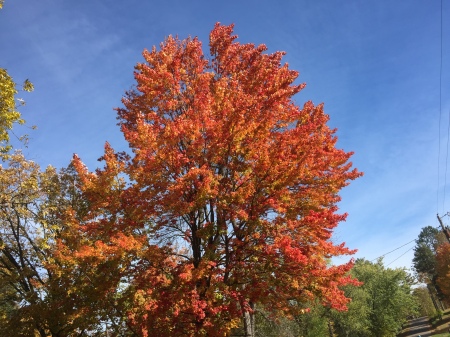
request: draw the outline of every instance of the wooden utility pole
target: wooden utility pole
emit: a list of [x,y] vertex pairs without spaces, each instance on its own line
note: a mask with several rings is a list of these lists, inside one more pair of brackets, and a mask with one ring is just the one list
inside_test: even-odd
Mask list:
[[446,237],[449,242],[450,242],[450,232],[444,225],[440,216],[439,215],[438,213],[437,216],[437,217],[440,224],[442,228],[442,230]]

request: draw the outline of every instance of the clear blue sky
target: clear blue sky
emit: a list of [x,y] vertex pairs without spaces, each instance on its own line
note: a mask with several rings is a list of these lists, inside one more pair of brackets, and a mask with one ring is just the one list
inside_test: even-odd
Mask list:
[[[6,68],[18,83],[28,77],[35,85],[35,92],[23,95],[28,105],[22,110],[28,123],[37,125],[39,130],[31,131],[31,142],[26,152],[27,156],[43,165],[66,166],[75,152],[93,170],[99,163],[95,160],[102,155],[104,142],[108,141],[119,151],[127,148],[117,125],[113,108],[119,106],[123,93],[133,85],[133,66],[142,60],[141,50],[157,45],[170,34],[181,37],[198,36],[206,48],[208,35],[215,22],[233,23],[240,42],[265,43],[271,52],[281,50],[288,52],[284,60],[300,73],[300,80],[308,85],[296,98],[299,105],[310,99],[317,103],[325,102],[325,110],[330,116],[330,126],[338,128],[339,147],[354,152],[353,163],[366,175],[342,191],[341,211],[350,213],[347,221],[339,226],[335,234],[336,242],[345,241],[349,247],[360,249],[356,256],[371,260],[416,238],[421,228],[427,225],[437,226],[436,213],[443,214],[450,210],[450,185],[444,198],[445,173],[448,121],[450,106],[450,3],[443,0],[442,116],[440,124],[440,97],[439,93],[441,54],[441,2],[417,0],[399,1],[378,0],[268,1],[180,1],[123,1],[5,0],[4,8],[0,13],[0,67]],[[412,250],[398,258],[415,244],[411,243],[385,257],[385,265],[411,267]],[[438,148],[441,152],[438,177]]]

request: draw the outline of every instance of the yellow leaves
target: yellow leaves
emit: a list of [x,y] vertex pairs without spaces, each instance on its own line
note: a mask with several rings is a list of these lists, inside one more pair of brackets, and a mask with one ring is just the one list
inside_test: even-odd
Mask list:
[[24,91],[30,92],[34,90],[34,86],[27,78],[24,82],[23,87],[22,87]]
[[[7,153],[11,147],[9,144],[9,133],[12,129],[15,123],[22,124],[26,122],[21,118],[21,113],[17,110],[17,105],[16,100],[20,105],[24,105],[26,103],[21,99],[16,99],[16,95],[18,92],[16,88],[16,84],[6,70],[7,69],[0,68],[0,152]],[[23,91],[33,91],[33,84],[27,79],[23,85]]]
[[142,290],[137,290],[134,295],[134,300],[136,305],[137,304],[139,306],[144,306],[144,305],[146,302],[146,295],[144,291]]

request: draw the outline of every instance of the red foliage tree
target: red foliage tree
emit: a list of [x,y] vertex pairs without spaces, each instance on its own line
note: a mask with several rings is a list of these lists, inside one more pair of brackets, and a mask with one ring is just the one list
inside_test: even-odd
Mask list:
[[436,258],[437,283],[439,287],[447,302],[450,303],[450,243],[446,242],[438,246]]
[[90,174],[77,157],[74,162],[83,183],[81,187],[90,202],[92,212],[83,221],[83,235],[93,238],[92,247],[83,249],[84,257],[113,260],[111,289],[118,286],[119,278],[126,279],[126,289],[121,292],[130,323],[139,335],[162,336],[193,335],[224,336],[258,305],[275,314],[298,314],[304,302],[319,297],[332,308],[344,309],[348,300],[338,287],[353,281],[346,276],[353,263],[329,267],[329,258],[353,252],[343,245],[330,242],[332,231],[346,216],[337,212],[338,192],[352,180],[361,175],[349,162],[351,154],[336,148],[336,133],[326,125],[328,118],[321,106],[308,102],[300,109],[292,98],[305,84],[293,84],[299,74],[281,63],[283,52],[267,54],[265,45],[239,44],[233,34],[233,27],[217,24],[210,34],[210,59],[203,54],[201,42],[197,38],[181,40],[169,36],[160,47],[143,53],[146,62],[136,65],[136,89],[127,93],[118,112],[121,129],[133,152],[131,157],[116,154],[107,144],[104,158],[106,166]]

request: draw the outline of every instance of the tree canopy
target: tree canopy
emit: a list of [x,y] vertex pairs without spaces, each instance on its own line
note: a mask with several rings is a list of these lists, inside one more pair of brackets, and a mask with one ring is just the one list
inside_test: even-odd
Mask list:
[[396,336],[401,329],[402,325],[409,317],[417,313],[418,308],[418,304],[412,292],[412,287],[415,282],[413,277],[401,268],[392,269],[384,267],[382,259],[374,263],[363,259],[358,259],[354,267],[350,273],[363,283],[360,289],[349,286],[347,288],[348,294],[353,300],[349,306],[349,311],[336,314],[335,326],[339,328],[342,336],[369,337],[374,336]]
[[116,291],[122,278],[127,280],[127,291],[133,291],[133,298],[126,301],[130,320],[141,335],[195,335],[224,336],[247,315],[247,330],[251,330],[251,316],[256,306],[261,305],[271,313],[297,314],[300,307],[292,304],[319,298],[328,306],[343,310],[348,301],[339,286],[354,282],[347,274],[352,265],[328,266],[326,261],[333,256],[353,253],[342,244],[335,245],[330,241],[333,230],[346,215],[337,213],[338,192],[351,181],[361,175],[349,162],[351,154],[336,148],[336,133],[326,125],[328,118],[322,106],[308,102],[300,109],[291,98],[305,86],[295,83],[298,73],[281,63],[283,52],[267,54],[265,45],[239,44],[233,34],[233,27],[216,24],[210,35],[210,57],[203,54],[202,45],[197,38],[181,40],[170,36],[157,48],[142,53],[146,62],[136,65],[136,89],[128,92],[123,100],[124,107],[117,109],[121,129],[133,152],[132,156],[117,153],[107,144],[105,148],[105,169],[89,172],[78,157],[73,158],[81,180],[80,187],[92,206],[87,217],[79,224],[92,243],[82,248],[84,258],[110,261],[111,291]]
[[82,271],[87,266],[67,264],[61,256],[63,252],[58,249],[58,240],[70,237],[71,229],[63,220],[67,210],[76,210],[81,217],[83,205],[73,187],[75,176],[70,170],[64,170],[59,173],[51,166],[42,171],[37,163],[25,159],[21,153],[14,153],[9,156],[7,164],[0,166],[0,332],[1,336],[33,336],[37,334],[42,337],[55,336],[83,336],[85,331],[94,332],[99,326],[100,310],[95,311],[95,315],[89,315],[91,308],[95,303],[95,295],[102,296],[99,290],[94,291]]
[[447,272],[447,268],[445,264],[447,260],[446,254],[447,240],[445,234],[441,231],[431,226],[426,226],[420,231],[414,250],[413,266],[420,281],[426,283],[436,310],[443,310],[444,308],[442,301],[445,295],[442,290],[447,288],[446,284],[448,277],[446,276]]
[[436,258],[437,280],[437,285],[447,301],[450,302],[450,243],[447,242],[442,244],[438,247]]
[[[305,85],[296,83],[298,74],[282,62],[283,52],[268,53],[265,45],[239,44],[233,34],[233,26],[216,25],[210,34],[209,55],[204,54],[201,42],[196,38],[181,40],[170,36],[157,48],[143,51],[144,62],[136,64],[136,87],[125,94],[122,107],[117,109],[119,125],[133,153],[118,153],[106,142],[103,168],[90,172],[76,155],[69,169],[58,172],[51,167],[44,170],[18,152],[10,153],[9,134],[14,123],[24,123],[16,107],[16,85],[6,71],[1,68],[0,137],[5,165],[0,166],[0,324],[0,332],[7,335],[74,336],[92,335],[144,336],[229,336],[241,326],[247,336],[255,336],[255,321],[264,316],[269,323],[277,317],[284,320],[295,318],[320,306],[346,311],[349,301],[342,287],[359,284],[349,272],[354,261],[341,265],[329,265],[331,257],[352,254],[353,250],[332,241],[333,229],[347,216],[338,212],[339,190],[361,175],[350,163],[351,153],[337,148],[335,130],[329,128],[323,106],[307,102],[300,108],[293,98]],[[26,80],[24,90],[32,90],[32,85]]]

